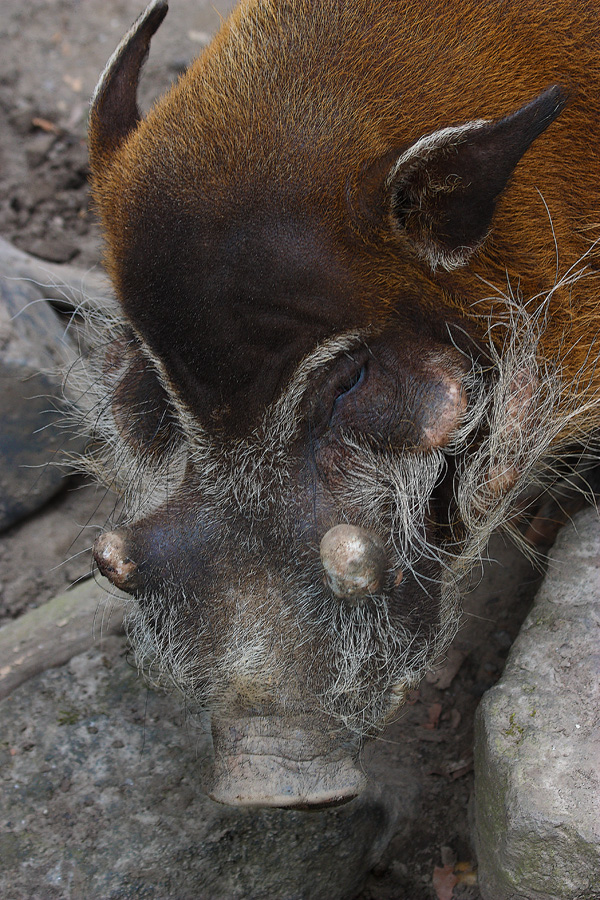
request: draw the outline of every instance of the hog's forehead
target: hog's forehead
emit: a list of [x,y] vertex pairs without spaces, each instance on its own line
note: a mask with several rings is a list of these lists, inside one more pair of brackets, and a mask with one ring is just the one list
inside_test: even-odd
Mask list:
[[209,208],[184,217],[163,206],[157,215],[150,203],[142,210],[138,205],[127,252],[119,262],[118,280],[123,308],[129,320],[163,364],[173,382],[204,421],[215,410],[227,406],[238,425],[255,421],[257,414],[275,399],[299,362],[319,344],[338,333],[367,324],[366,285],[364,291],[325,232],[307,221],[244,209],[244,215],[216,221]]
[[[242,433],[278,395],[300,361],[323,341],[345,331],[380,324],[389,311],[411,318],[415,309],[439,309],[444,293],[410,255],[400,252],[389,219],[389,204],[380,203],[374,220],[365,225],[355,190],[366,168],[382,155],[405,145],[438,123],[438,109],[408,89],[411,74],[389,56],[391,35],[375,3],[361,3],[357,9],[328,2],[326,16],[317,4],[310,24],[315,40],[293,26],[293,15],[283,29],[279,16],[293,12],[294,3],[275,3],[273,19],[258,13],[261,4],[249,4],[227,24],[210,48],[135,130],[107,171],[97,175],[96,195],[106,224],[109,263],[126,315],[165,368],[176,389],[205,422],[216,409],[228,409],[230,419]],[[388,72],[393,104],[375,95],[371,67]],[[472,108],[461,110],[465,90],[460,89],[450,118],[473,115]]]

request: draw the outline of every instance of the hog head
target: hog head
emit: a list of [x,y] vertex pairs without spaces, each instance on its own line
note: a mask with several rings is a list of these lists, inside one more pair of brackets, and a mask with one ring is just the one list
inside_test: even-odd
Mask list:
[[[462,453],[486,440],[480,400],[494,378],[490,352],[475,319],[465,317],[454,295],[452,272],[468,268],[494,228],[497,205],[525,152],[559,114],[566,100],[560,88],[543,83],[497,114],[459,117],[463,100],[442,121],[425,124],[431,105],[418,117],[406,100],[407,62],[390,70],[386,46],[372,44],[390,23],[390,3],[244,3],[205,53],[144,119],[136,107],[136,82],[152,36],[167,11],[165,0],[154,0],[122,42],[101,78],[92,103],[89,140],[95,200],[106,232],[106,260],[123,314],[104,323],[95,379],[100,405],[93,417],[126,497],[123,521],[98,539],[93,550],[100,571],[132,597],[128,628],[142,667],[210,711],[216,760],[209,795],[225,803],[304,807],[343,802],[358,794],[365,781],[357,760],[362,741],[385,723],[456,633],[459,600],[452,563],[463,536],[454,484]],[[380,52],[380,75],[352,69],[353,54]],[[373,27],[372,41],[355,37],[357,15]],[[303,34],[310,5],[319,35]]]

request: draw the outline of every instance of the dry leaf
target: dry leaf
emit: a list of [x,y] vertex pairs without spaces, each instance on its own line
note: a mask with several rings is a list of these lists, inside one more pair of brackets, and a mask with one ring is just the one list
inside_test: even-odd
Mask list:
[[458,862],[455,866],[455,871],[457,875],[457,883],[460,884],[470,886],[474,886],[478,884],[477,871],[475,866],[470,862]]
[[423,728],[431,730],[436,729],[438,726],[440,717],[442,710],[442,703],[433,703],[428,709],[428,721],[425,723],[421,723]]
[[78,93],[82,91],[83,85],[82,78],[69,75],[70,74],[63,74],[63,80],[74,92]]
[[54,123],[46,119],[38,117],[34,117],[32,120],[32,125],[48,133],[59,134],[61,129]]
[[438,900],[452,900],[453,887],[457,884],[458,880],[453,870],[455,868],[451,865],[441,867],[435,867],[433,875],[433,886]]
[[438,670],[427,673],[426,677],[426,681],[441,690],[445,690],[450,686],[466,657],[467,653],[456,647],[451,646],[447,651],[445,664]]

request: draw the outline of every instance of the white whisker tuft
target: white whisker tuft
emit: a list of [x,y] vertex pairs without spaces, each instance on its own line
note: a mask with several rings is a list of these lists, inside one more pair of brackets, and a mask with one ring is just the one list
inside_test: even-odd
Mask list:
[[[78,465],[122,495],[124,521],[135,522],[185,489],[188,469],[194,471],[193,490],[201,500],[201,515],[235,529],[240,557],[249,569],[236,585],[217,579],[206,597],[183,583],[170,585],[165,575],[163,590],[150,589],[128,604],[126,619],[141,671],[152,684],[174,687],[192,704],[220,708],[234,695],[240,704],[268,704],[276,692],[280,706],[297,703],[293,661],[300,652],[310,661],[301,686],[308,707],[326,712],[337,726],[361,736],[379,729],[453,639],[460,621],[460,593],[464,577],[483,557],[489,537],[498,526],[511,530],[523,492],[532,485],[544,486],[556,479],[554,460],[577,440],[594,461],[598,455],[587,421],[600,419],[600,395],[593,378],[600,354],[596,341],[576,377],[568,379],[558,356],[549,361],[541,350],[554,295],[590,274],[584,256],[544,295],[525,302],[517,289],[494,290],[484,303],[494,316],[472,315],[482,336],[461,384],[468,402],[448,445],[424,449],[376,445],[351,431],[338,435],[346,466],[338,483],[326,487],[342,519],[381,536],[389,566],[381,593],[353,606],[334,600],[323,583],[317,543],[294,529],[294,494],[299,465],[319,487],[320,474],[309,459],[299,461],[295,447],[313,377],[324,366],[368,343],[372,332],[347,332],[325,342],[302,360],[285,389],[243,440],[211,433],[195,419],[144,342],[115,313],[86,309],[87,330],[80,359],[70,365],[65,389],[76,431],[86,431],[91,440]],[[150,406],[132,390],[120,397],[141,362],[158,387],[152,396],[167,398]],[[419,591],[420,602],[396,611],[389,586],[398,572]],[[263,537],[273,528],[290,558],[280,556],[276,574]],[[442,486],[449,486],[450,519],[439,531],[434,510]],[[203,615],[209,601],[227,609],[216,625]],[[159,451],[141,438],[149,418],[155,423]],[[568,333],[563,334],[564,351],[573,347]],[[219,573],[223,560],[210,560]]]

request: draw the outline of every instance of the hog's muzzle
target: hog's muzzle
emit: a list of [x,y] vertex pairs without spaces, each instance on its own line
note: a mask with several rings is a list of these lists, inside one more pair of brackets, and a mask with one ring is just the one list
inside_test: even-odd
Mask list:
[[321,727],[315,732],[306,729],[306,720],[275,716],[247,716],[236,718],[213,718],[212,730],[215,759],[208,795],[215,801],[232,806],[246,806],[314,809],[346,803],[362,792],[366,785],[366,777],[354,762],[352,747],[340,747],[337,733],[324,732]]
[[[224,684],[211,713],[214,751],[214,762],[207,792],[212,799],[227,805],[240,806],[302,808],[321,808],[346,803],[363,791],[367,779],[357,766],[358,745],[355,739],[326,714],[304,707],[301,687],[291,700],[282,698],[291,689],[289,684],[271,685],[268,702],[275,707],[270,715],[250,713],[248,706],[240,703],[236,688]],[[177,542],[178,531],[172,532],[153,518],[132,527],[124,527],[101,535],[94,544],[94,556],[101,573],[121,590],[142,595],[149,588],[153,570],[165,571],[165,556]],[[234,678],[232,661],[226,671],[226,678]],[[224,710],[235,706],[235,711],[227,715]],[[252,685],[245,684],[246,691],[252,692]],[[262,680],[259,676],[259,688],[262,693]]]

